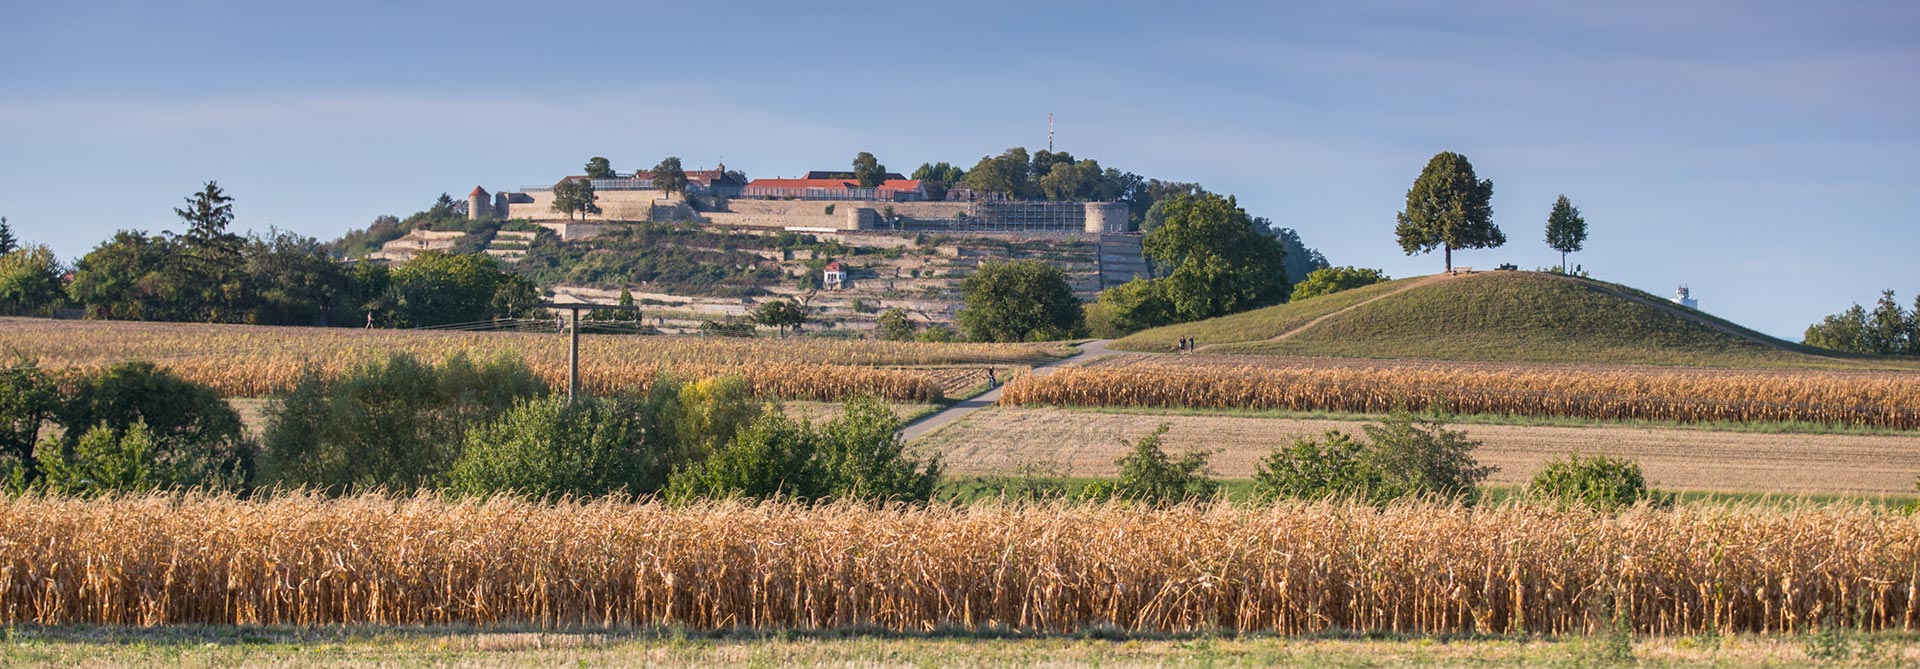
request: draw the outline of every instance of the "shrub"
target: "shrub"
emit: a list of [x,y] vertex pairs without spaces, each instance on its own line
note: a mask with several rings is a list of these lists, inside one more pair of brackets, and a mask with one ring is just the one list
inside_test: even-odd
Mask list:
[[949,343],[958,340],[958,334],[952,327],[942,324],[931,324],[914,337],[918,341],[928,343]]
[[[57,449],[63,458],[73,458],[80,438],[102,426],[113,435],[126,435],[139,423],[152,440],[153,458],[167,473],[167,483],[185,486],[203,486],[215,489],[245,489],[253,478],[258,447],[246,438],[240,416],[209,387],[182,379],[145,361],[120,364],[81,379],[67,399],[59,404],[56,417],[65,434]],[[41,448],[35,456],[44,460],[52,449]]]
[[1289,446],[1277,449],[1261,462],[1255,475],[1254,493],[1259,499],[1321,499],[1331,497],[1349,498],[1377,504],[1408,496],[1434,495],[1473,502],[1478,484],[1497,469],[1479,465],[1470,455],[1479,443],[1468,440],[1463,432],[1445,429],[1442,416],[1424,417],[1399,409],[1378,423],[1364,426],[1371,443],[1361,443],[1338,431],[1327,432],[1323,440],[1297,439]]
[[707,336],[732,337],[753,337],[755,333],[754,324],[751,320],[734,320],[730,319],[725,321],[717,320],[703,320],[699,326],[700,333]]
[[144,422],[137,421],[122,433],[103,424],[86,431],[69,450],[52,441],[44,443],[40,461],[42,475],[36,486],[49,492],[72,495],[90,495],[120,492],[145,492],[160,488],[183,487],[199,482],[174,471],[159,460],[155,438]]
[[825,424],[820,432],[819,454],[825,487],[823,498],[900,501],[924,501],[930,499],[939,480],[938,456],[923,462],[907,455],[904,441],[897,435],[903,422],[885,405],[869,396],[846,402],[841,416]]
[[1375,269],[1347,266],[1318,269],[1310,272],[1305,279],[1294,287],[1290,301],[1298,301],[1382,282],[1390,279],[1380,271]]
[[1166,296],[1163,284],[1147,278],[1138,278],[1098,293],[1096,305],[1105,313],[1111,332],[1122,335],[1149,328],[1169,324],[1175,321],[1174,306]]
[[913,339],[916,333],[916,327],[909,319],[907,313],[901,309],[896,307],[885,310],[877,320],[877,329],[881,338],[890,341],[908,341]]
[[876,501],[925,501],[931,499],[940,474],[937,459],[921,462],[907,455],[897,432],[901,422],[886,406],[869,397],[847,402],[842,415],[817,429],[807,422],[797,423],[778,412],[765,412],[709,457],[675,471],[666,491],[669,500],[683,502],[704,498],[744,497],[760,499],[785,498],[806,501],[843,500]]
[[1214,498],[1220,490],[1220,484],[1208,477],[1208,451],[1190,451],[1175,460],[1163,451],[1163,437],[1170,428],[1170,424],[1162,424],[1153,432],[1129,444],[1124,439],[1121,444],[1129,446],[1129,452],[1117,461],[1120,470],[1118,480],[1094,482],[1082,491],[1081,498],[1090,501],[1117,499],[1154,504],[1168,504]]
[[1324,441],[1304,437],[1295,439],[1290,446],[1275,450],[1258,465],[1254,478],[1254,495],[1259,500],[1348,498],[1369,499],[1381,489],[1380,478],[1366,460],[1366,445],[1339,431],[1329,431],[1324,436]]
[[1381,477],[1383,492],[1396,496],[1431,495],[1474,501],[1476,486],[1496,471],[1496,467],[1479,465],[1470,454],[1480,443],[1467,439],[1465,432],[1446,429],[1444,414],[1424,416],[1401,409],[1377,423],[1362,427],[1372,442],[1367,454],[1367,462]]
[[452,491],[469,494],[516,492],[543,499],[564,495],[600,496],[623,491],[638,494],[657,492],[664,484],[678,450],[668,443],[669,432],[655,429],[654,404],[643,399],[628,398],[569,400],[558,397],[524,399],[493,421],[470,430],[449,477]]
[[290,393],[271,406],[266,434],[267,471],[271,480],[286,486],[305,486],[340,494],[380,487],[399,493],[439,485],[459,455],[466,432],[472,427],[493,419],[522,399],[544,395],[547,389],[519,359],[505,353],[479,364],[460,354],[435,367],[403,353],[394,353],[385,360],[363,364],[338,380],[326,380],[315,370],[308,370]]
[[1671,496],[1649,490],[1637,461],[1600,456],[1584,457],[1575,452],[1563,460],[1550,460],[1544,469],[1532,479],[1525,491],[1526,497],[1562,508],[1583,507],[1609,511],[1644,502],[1666,507],[1672,503]]
[[701,460],[722,447],[767,411],[767,404],[750,396],[750,389],[743,378],[736,376],[720,376],[683,384],[668,381],[664,383],[677,386],[670,391],[657,391],[653,394],[660,413],[657,422],[680,453],[676,456],[683,460]]
[[751,425],[737,433],[734,438],[703,460],[685,465],[674,472],[666,489],[666,497],[677,503],[706,498],[742,497],[759,499],[784,498],[811,499],[819,489],[819,472],[813,458],[817,437],[805,424],[797,423],[780,413],[770,412],[756,417]]

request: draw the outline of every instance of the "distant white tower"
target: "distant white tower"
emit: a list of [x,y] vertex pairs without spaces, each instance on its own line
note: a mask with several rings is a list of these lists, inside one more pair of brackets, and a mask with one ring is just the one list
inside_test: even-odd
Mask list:
[[1675,296],[1671,299],[1675,303],[1690,309],[1698,309],[1697,300],[1691,297],[1689,286],[1682,285],[1678,289]]

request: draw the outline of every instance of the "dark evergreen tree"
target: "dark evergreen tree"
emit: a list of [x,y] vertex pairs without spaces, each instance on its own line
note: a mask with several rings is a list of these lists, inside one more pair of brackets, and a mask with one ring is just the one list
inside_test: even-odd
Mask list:
[[610,179],[614,178],[615,173],[610,164],[610,162],[606,157],[596,156],[590,159],[585,166],[585,175],[590,179]]
[[875,188],[881,185],[885,180],[886,170],[885,166],[879,163],[874,155],[868,152],[860,152],[852,162],[854,179],[858,181],[861,188]]

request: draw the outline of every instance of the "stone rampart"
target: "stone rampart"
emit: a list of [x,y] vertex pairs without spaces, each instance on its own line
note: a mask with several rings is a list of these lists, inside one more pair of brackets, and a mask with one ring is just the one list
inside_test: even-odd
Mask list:
[[[644,221],[649,219],[656,199],[663,199],[661,191],[647,190],[628,191],[596,191],[596,205],[602,210],[601,214],[586,216],[589,221]],[[553,191],[534,191],[520,194],[514,201],[507,204],[506,217],[536,221],[565,220],[569,217],[552,209],[554,195]]]

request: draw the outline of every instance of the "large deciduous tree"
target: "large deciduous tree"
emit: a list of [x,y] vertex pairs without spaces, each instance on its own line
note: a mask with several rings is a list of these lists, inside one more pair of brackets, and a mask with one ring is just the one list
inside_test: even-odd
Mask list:
[[1060,268],[1037,260],[988,262],[961,283],[965,305],[958,315],[959,324],[971,340],[978,341],[1007,342],[1057,340],[1076,335],[1084,326],[1084,312]]
[[880,164],[875,156],[868,152],[859,152],[852,162],[854,179],[858,182],[861,188],[875,188],[879,186],[885,181],[886,169],[884,165]]
[[1548,219],[1546,229],[1546,242],[1549,246],[1562,254],[1561,268],[1563,273],[1568,273],[1567,254],[1580,251],[1588,233],[1587,225],[1578,208],[1572,205],[1566,195],[1560,195],[1554,204]]
[[1164,203],[1164,222],[1146,235],[1143,248],[1156,267],[1165,272],[1163,293],[1178,320],[1197,320],[1284,302],[1290,290],[1284,267],[1284,249],[1277,239],[1255,225],[1253,219],[1230,197],[1205,194],[1197,196],[1179,195]]
[[979,193],[999,194],[1018,199],[1030,198],[1037,192],[1030,175],[1029,155],[1025,148],[1015,147],[1007,150],[998,156],[983,157],[967,174],[967,182],[970,189]]
[[1436,248],[1444,249],[1446,270],[1452,271],[1451,254],[1455,248],[1493,248],[1505,244],[1506,237],[1493,222],[1490,200],[1493,190],[1492,180],[1479,180],[1466,156],[1443,151],[1432,158],[1407,193],[1406,209],[1398,214],[1396,232],[1400,246],[1409,255],[1429,252]]
[[680,159],[674,156],[666,157],[652,169],[654,187],[670,195],[678,193],[685,193],[688,185],[688,180]]
[[61,267],[54,253],[45,245],[31,244],[0,255],[0,313],[12,315],[41,313],[58,302],[62,296]]
[[531,307],[540,297],[537,288],[526,279],[497,269],[491,257],[475,254],[451,255],[437,251],[428,251],[417,255],[405,265],[391,272],[383,302],[390,312],[385,321],[402,328],[472,322],[513,316]]
[[799,328],[806,320],[805,310],[797,303],[789,299],[775,299],[760,305],[753,310],[752,316],[755,321],[763,325],[775,327],[783,338],[788,327]]

